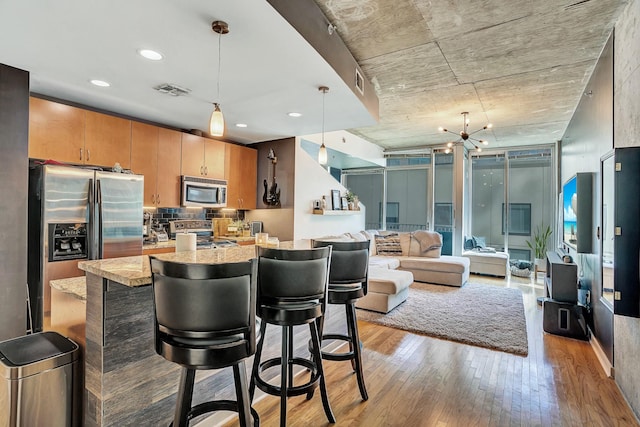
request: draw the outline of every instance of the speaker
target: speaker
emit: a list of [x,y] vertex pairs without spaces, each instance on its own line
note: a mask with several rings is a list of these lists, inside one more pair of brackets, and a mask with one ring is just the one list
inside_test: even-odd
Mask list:
[[255,236],[257,233],[261,233],[262,231],[262,222],[260,221],[252,221],[250,224],[250,234],[251,236]]
[[558,335],[585,340],[588,340],[588,332],[582,306],[575,304],[566,302],[562,302],[546,298],[543,302],[543,331]]

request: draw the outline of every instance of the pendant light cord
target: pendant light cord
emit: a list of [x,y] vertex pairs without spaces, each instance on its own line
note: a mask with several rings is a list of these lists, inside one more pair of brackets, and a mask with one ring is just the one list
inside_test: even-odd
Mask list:
[[322,144],[324,144],[324,136],[325,130],[324,132],[325,124],[325,104],[326,90],[323,90],[323,95],[322,114]]
[[219,37],[218,44],[218,52],[219,56],[218,67],[217,90],[217,98],[216,100],[218,104],[220,101],[220,85],[221,65],[221,33],[218,33]]

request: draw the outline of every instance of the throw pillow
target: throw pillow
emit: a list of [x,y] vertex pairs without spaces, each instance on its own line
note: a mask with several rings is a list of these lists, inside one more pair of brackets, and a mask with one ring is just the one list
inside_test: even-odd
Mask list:
[[474,244],[474,248],[482,248],[486,247],[486,241],[485,237],[481,237],[473,236],[472,239]]
[[384,236],[378,235],[375,236],[376,249],[377,255],[400,256],[402,255],[402,248],[400,243],[400,239],[398,234],[389,234]]
[[465,238],[464,241],[464,250],[470,250],[474,249],[474,243],[473,238]]

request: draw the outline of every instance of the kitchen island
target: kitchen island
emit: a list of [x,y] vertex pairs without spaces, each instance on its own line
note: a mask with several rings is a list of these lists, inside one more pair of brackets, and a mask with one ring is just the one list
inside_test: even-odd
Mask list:
[[[80,262],[78,267],[86,272],[86,312],[85,355],[84,426],[168,425],[172,420],[181,368],[157,355],[154,348],[153,303],[151,289],[151,276],[148,255]],[[193,398],[193,405],[212,399],[235,399],[233,380],[231,369],[197,372]],[[255,245],[155,255],[160,259],[193,263],[217,263],[242,261],[255,257]],[[326,329],[344,332],[344,315],[341,307],[327,306],[334,308],[327,317]],[[294,350],[297,354],[307,354],[308,327],[295,327]],[[278,339],[279,327],[270,332],[264,349],[265,357],[272,357],[278,354],[281,346]],[[308,242],[290,243],[282,243],[280,247],[297,248],[308,247]],[[311,405],[321,404],[319,399],[313,399],[307,403]],[[247,366],[249,376],[253,358],[249,358]],[[273,378],[278,374],[278,369],[273,369]]]

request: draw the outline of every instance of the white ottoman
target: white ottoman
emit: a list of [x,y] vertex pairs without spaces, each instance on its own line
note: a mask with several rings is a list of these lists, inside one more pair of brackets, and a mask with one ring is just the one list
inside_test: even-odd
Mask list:
[[470,272],[476,274],[481,274],[505,277],[507,274],[509,262],[509,255],[505,252],[482,252],[470,250],[462,253],[462,256],[468,258],[470,261]]
[[411,272],[377,267],[369,267],[369,274],[368,293],[356,302],[355,307],[383,313],[387,313],[401,303],[405,301],[408,295],[409,287],[413,282],[413,276]]

